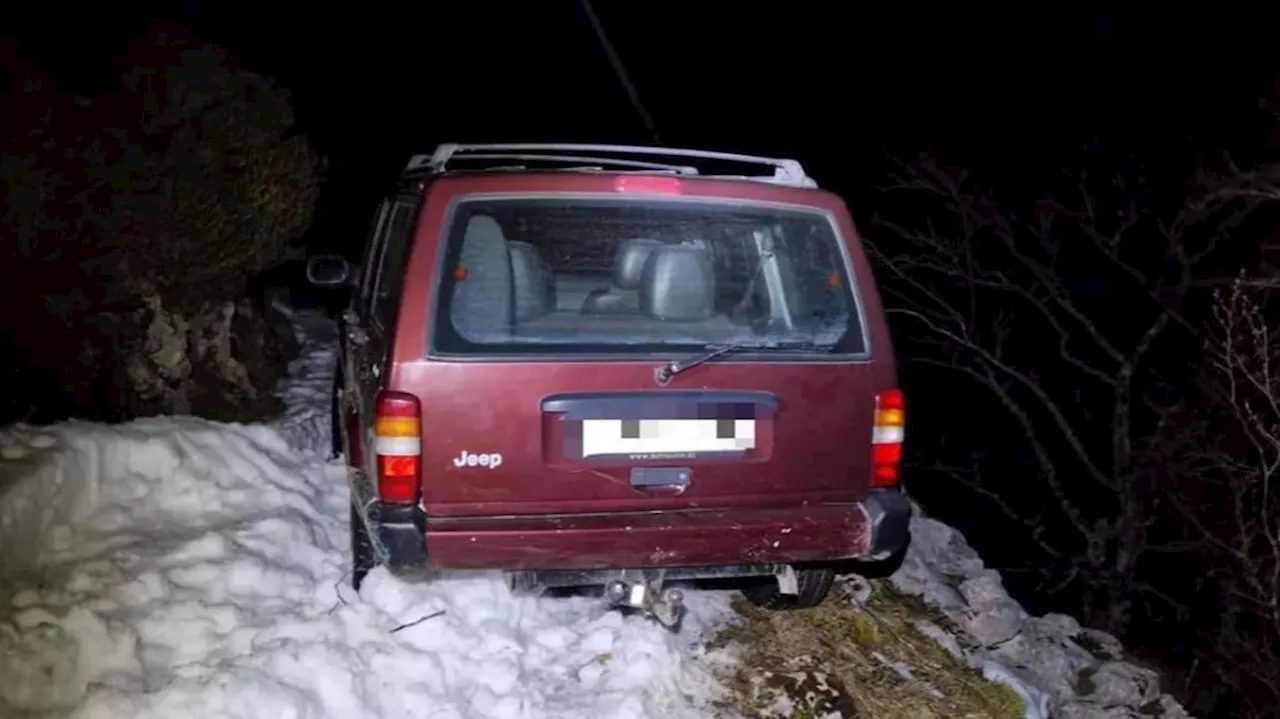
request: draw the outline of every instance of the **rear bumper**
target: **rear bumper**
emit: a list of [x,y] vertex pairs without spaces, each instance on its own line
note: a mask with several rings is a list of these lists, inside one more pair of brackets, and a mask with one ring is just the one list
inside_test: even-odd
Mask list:
[[881,559],[907,543],[911,504],[898,491],[874,491],[861,503],[826,504],[798,507],[575,515],[512,516],[471,518],[431,518],[417,508],[370,507],[367,517],[384,562],[394,567],[425,566],[440,570],[574,570],[736,566],[763,566],[848,559]]
[[911,502],[898,490],[878,490],[871,493],[864,503],[871,526],[869,534],[871,539],[865,558],[869,560],[880,560],[888,557],[904,547],[910,540],[909,523],[912,513]]

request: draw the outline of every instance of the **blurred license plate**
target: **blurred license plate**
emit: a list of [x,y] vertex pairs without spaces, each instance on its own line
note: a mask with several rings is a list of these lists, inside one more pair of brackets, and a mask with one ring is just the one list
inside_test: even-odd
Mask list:
[[755,419],[592,419],[582,421],[582,457],[611,455],[715,453],[741,453],[755,448]]

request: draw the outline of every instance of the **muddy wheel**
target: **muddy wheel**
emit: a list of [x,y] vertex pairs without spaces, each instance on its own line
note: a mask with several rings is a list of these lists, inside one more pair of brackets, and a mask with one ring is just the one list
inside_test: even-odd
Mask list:
[[812,608],[822,604],[834,583],[835,571],[831,568],[795,568],[798,592],[796,595],[781,594],[776,578],[769,578],[748,584],[741,589],[745,598],[753,604],[766,609],[778,611],[785,611]]
[[372,543],[366,527],[353,503],[351,510],[350,534],[351,536],[352,586],[358,591],[365,577],[377,564]]

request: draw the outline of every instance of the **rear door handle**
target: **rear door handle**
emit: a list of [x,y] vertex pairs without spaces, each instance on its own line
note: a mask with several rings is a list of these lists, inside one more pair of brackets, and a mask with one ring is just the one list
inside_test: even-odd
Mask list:
[[692,470],[687,467],[634,467],[630,473],[630,484],[633,489],[649,494],[660,495],[676,495],[685,491],[691,482]]
[[634,490],[643,494],[654,496],[674,496],[682,494],[686,489],[688,485],[653,485],[640,487],[633,486]]

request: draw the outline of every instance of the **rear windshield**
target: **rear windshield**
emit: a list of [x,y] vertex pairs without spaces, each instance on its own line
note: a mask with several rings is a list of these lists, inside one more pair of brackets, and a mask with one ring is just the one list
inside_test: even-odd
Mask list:
[[434,351],[449,354],[605,354],[658,353],[731,344],[814,344],[829,354],[860,354],[867,350],[847,262],[832,222],[824,212],[719,202],[559,198],[465,199],[451,213],[434,333]]

